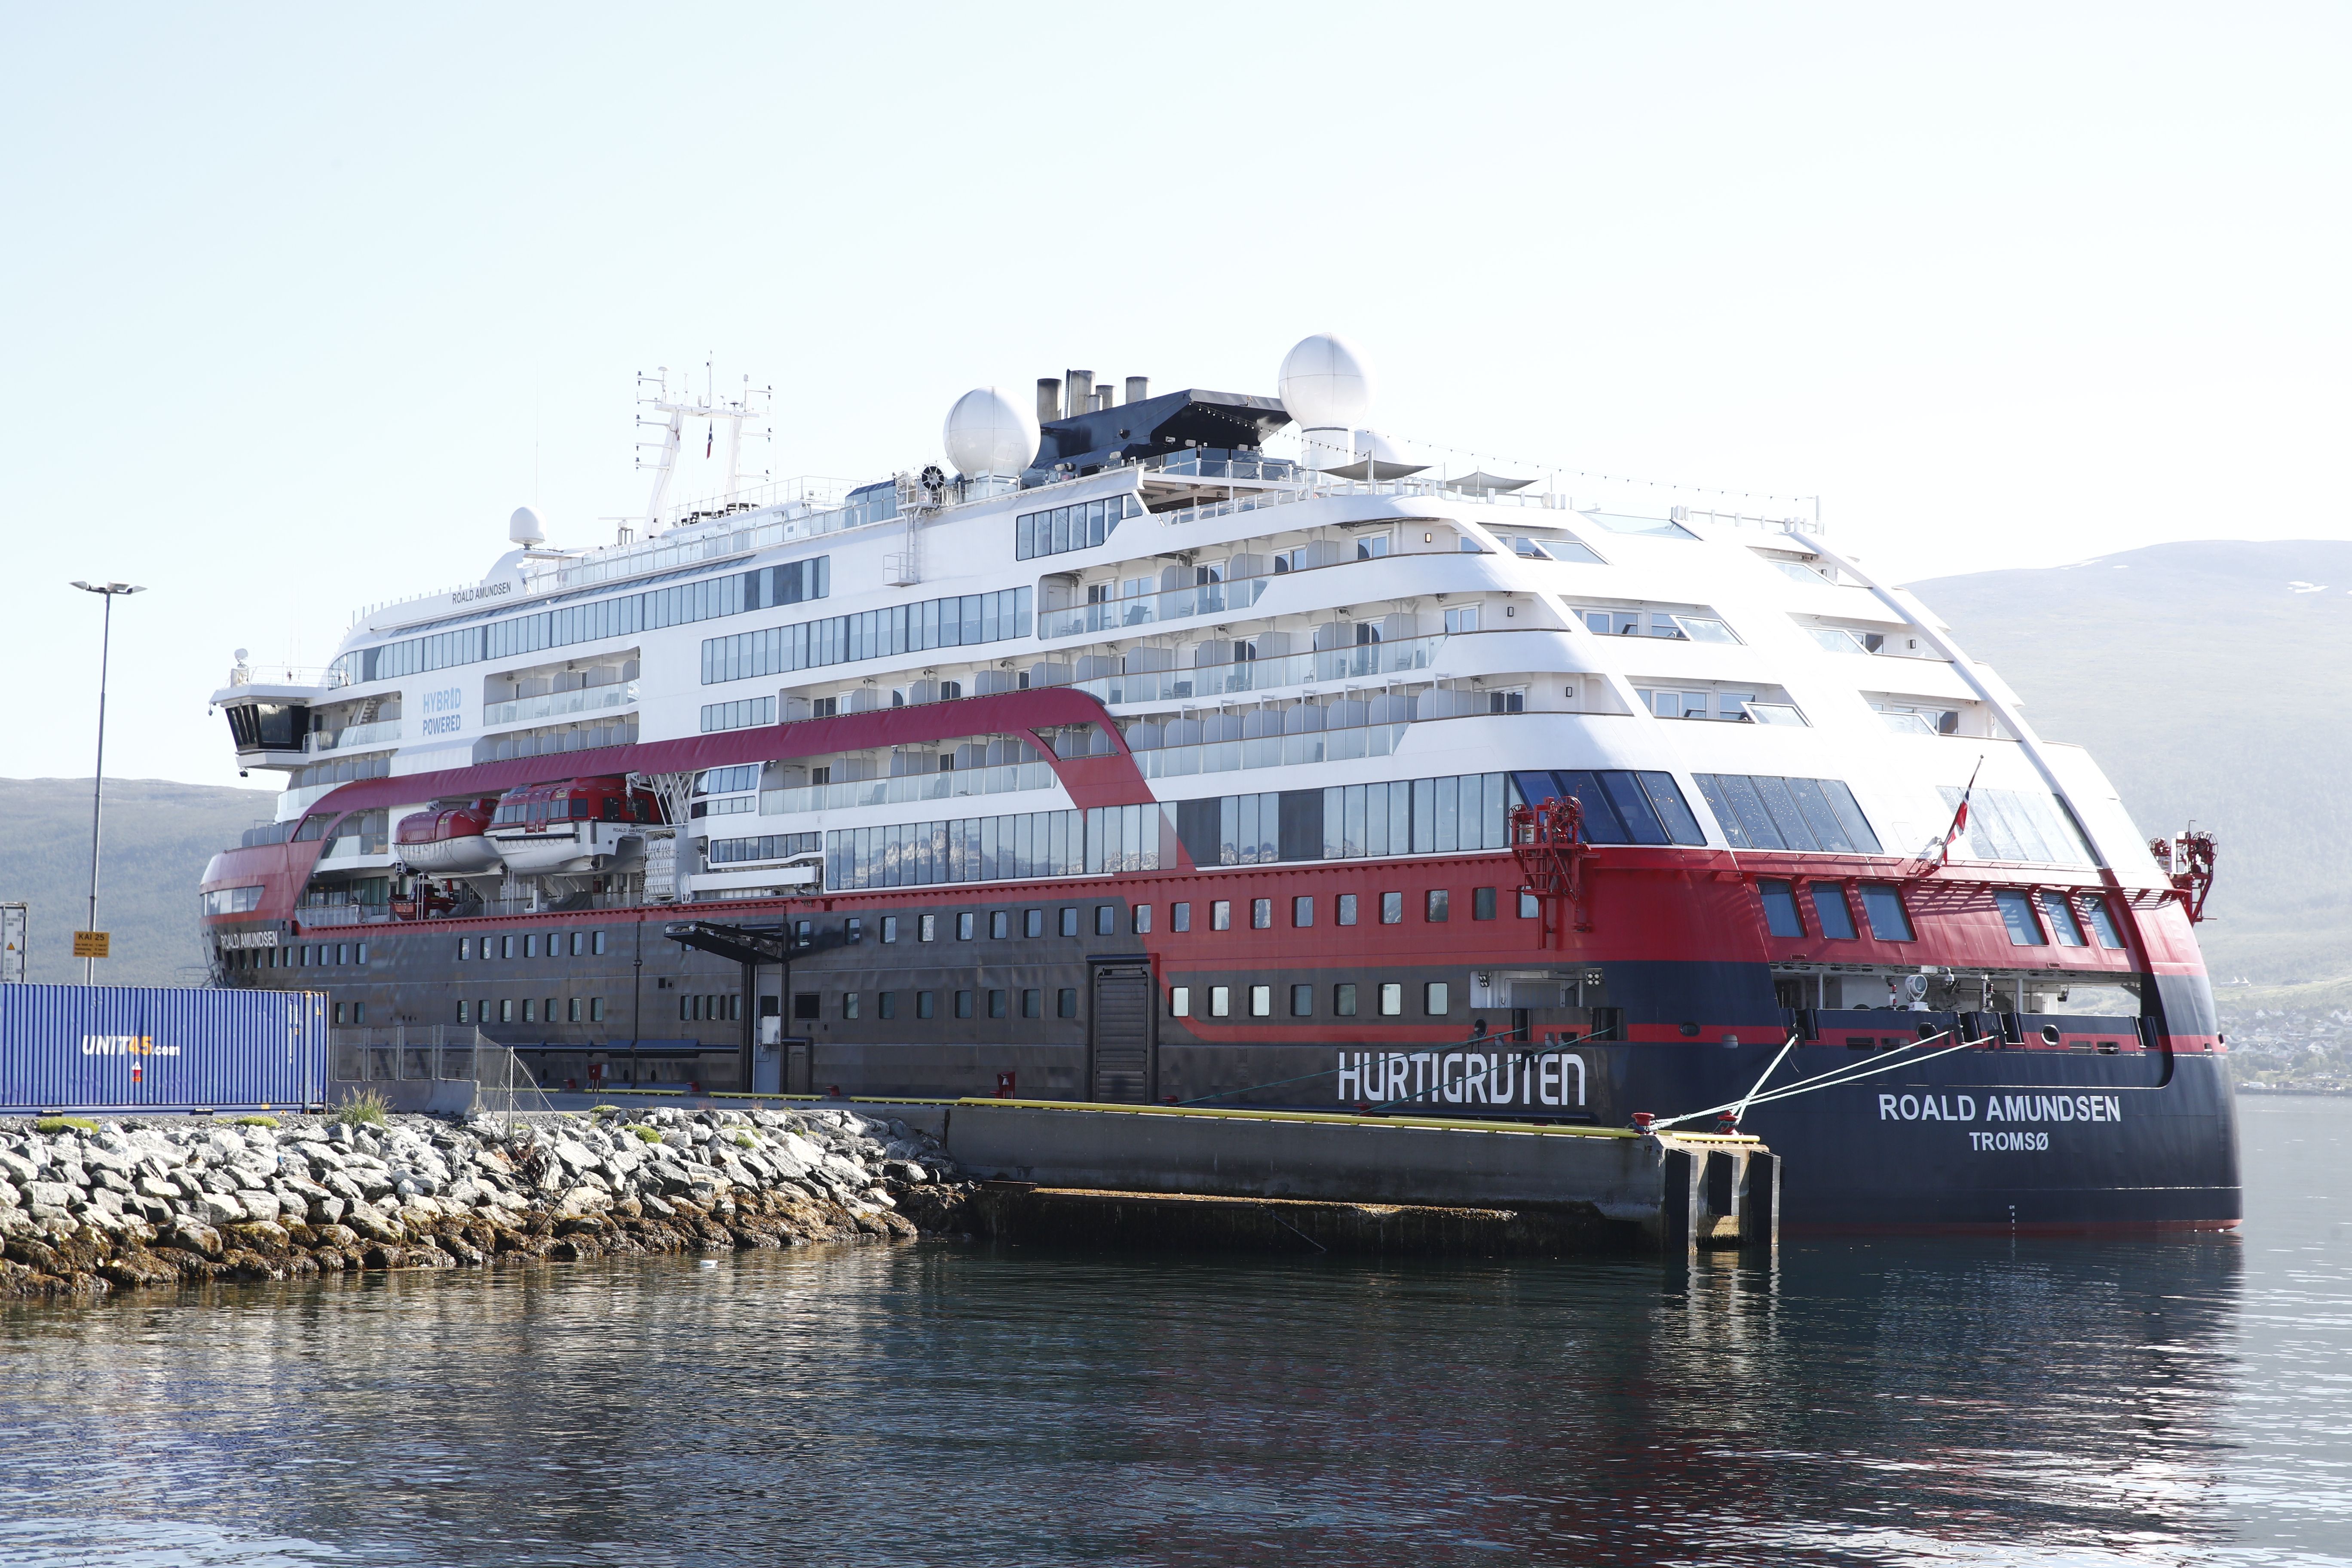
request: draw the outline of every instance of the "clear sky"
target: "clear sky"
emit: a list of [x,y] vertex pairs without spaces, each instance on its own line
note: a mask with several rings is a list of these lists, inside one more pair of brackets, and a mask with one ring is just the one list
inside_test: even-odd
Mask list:
[[0,462],[13,657],[0,775],[89,773],[100,605],[68,579],[122,577],[152,590],[119,607],[109,773],[235,784],[225,726],[205,709],[239,646],[261,660],[322,664],[357,605],[476,578],[502,547],[508,511],[535,502],[557,543],[601,543],[646,495],[632,465],[634,373],[703,363],[775,384],[773,471],[866,479],[937,458],[942,414],[961,391],[1068,369],[1270,395],[1286,348],[1318,329],[1352,336],[1381,374],[1381,427],[1507,464],[1645,480],[1562,479],[1579,501],[1706,504],[1646,480],[1822,500],[1832,537],[1898,578],[2068,560],[2160,539],[2352,537],[2336,465],[2347,425],[2350,10],[2338,6],[1490,5],[39,7],[0,7]]

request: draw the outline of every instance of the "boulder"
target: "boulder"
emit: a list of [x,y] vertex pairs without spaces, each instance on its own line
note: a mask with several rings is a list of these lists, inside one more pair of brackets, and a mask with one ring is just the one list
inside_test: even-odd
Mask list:
[[276,1221],[283,1206],[278,1196],[265,1190],[254,1189],[240,1189],[235,1195],[235,1202],[251,1218],[257,1221]]
[[224,1226],[238,1223],[247,1217],[245,1209],[236,1198],[227,1194],[207,1193],[193,1205],[194,1212],[206,1225]]
[[211,1258],[219,1258],[223,1249],[223,1240],[218,1231],[211,1226],[193,1220],[184,1219],[173,1229],[172,1238],[174,1245]]

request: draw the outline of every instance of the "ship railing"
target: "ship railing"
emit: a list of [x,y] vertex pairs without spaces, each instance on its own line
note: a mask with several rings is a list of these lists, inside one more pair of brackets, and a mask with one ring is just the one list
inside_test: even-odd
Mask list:
[[1195,585],[1103,601],[1038,614],[1036,636],[1043,640],[1114,630],[1209,614],[1233,613],[1253,605],[1274,580],[1273,574]]
[[1437,664],[1446,636],[1351,646],[1272,658],[1193,667],[1190,668],[1127,673],[1075,682],[1075,687],[1111,705],[1185,700],[1213,700],[1226,696],[1323,681],[1362,679],[1429,669]]
[[299,925],[308,928],[332,928],[388,921],[391,918],[388,906],[354,903],[296,908],[293,917]]
[[1391,755],[1411,726],[1407,721],[1193,744],[1138,749],[1131,754],[1140,774],[1147,779],[1172,778],[1257,768],[1313,764]]
[[625,681],[485,705],[480,724],[486,727],[625,706],[638,700],[639,689],[637,681]]
[[348,683],[335,667],[251,666],[241,664],[231,668],[227,683],[231,688],[252,685],[333,688]]
[[[761,814],[770,816],[870,805],[904,804],[1056,787],[1059,779],[1048,763],[1038,762],[902,775],[893,778],[842,782],[765,791],[760,796]],[[724,818],[700,818],[702,828],[715,836],[724,832]]]
[[313,731],[305,736],[305,750],[315,752],[374,744],[399,742],[403,737],[403,720],[394,719],[362,724],[347,725],[342,730]]

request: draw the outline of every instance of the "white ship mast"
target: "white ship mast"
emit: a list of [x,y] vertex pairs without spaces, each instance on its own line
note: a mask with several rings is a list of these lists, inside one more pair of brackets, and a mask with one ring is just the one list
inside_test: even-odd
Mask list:
[[[658,428],[663,434],[656,440],[639,442],[638,468],[650,464],[656,470],[643,521],[649,532],[659,525],[676,474],[686,423],[693,418],[709,421],[714,444],[716,426],[723,422],[727,430],[725,481],[719,499],[722,504],[741,490],[740,458],[744,419],[768,416],[772,387],[752,387],[745,375],[740,395],[732,401],[718,401],[712,389],[711,364],[706,360],[706,394],[697,400],[688,388],[674,395],[668,383],[669,367],[658,365],[655,376],[638,375],[639,405],[654,413],[637,416],[638,426]],[[765,438],[770,432],[757,431],[753,438]],[[649,460],[643,454],[649,448],[656,453]]]

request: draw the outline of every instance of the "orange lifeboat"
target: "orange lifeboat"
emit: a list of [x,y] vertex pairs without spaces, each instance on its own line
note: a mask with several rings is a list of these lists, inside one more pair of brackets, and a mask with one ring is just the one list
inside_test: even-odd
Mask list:
[[440,876],[470,876],[492,874],[503,869],[499,847],[487,836],[499,803],[486,798],[467,805],[418,812],[401,819],[395,833],[395,851],[400,860],[412,871]]

